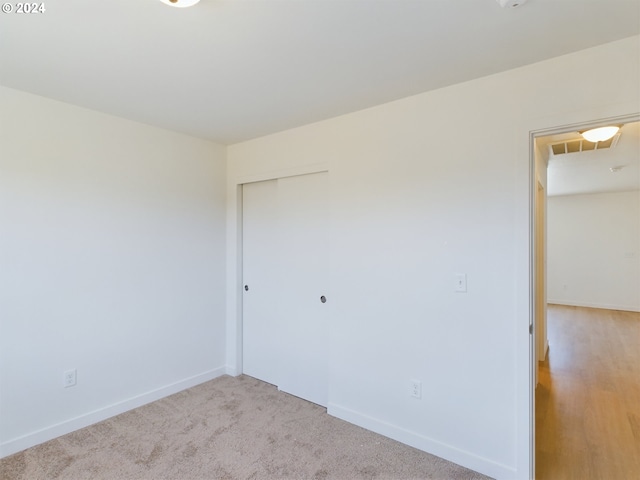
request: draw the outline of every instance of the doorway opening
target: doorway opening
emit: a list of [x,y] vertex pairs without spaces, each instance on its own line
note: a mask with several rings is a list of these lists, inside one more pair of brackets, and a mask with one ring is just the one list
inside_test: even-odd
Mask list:
[[[640,423],[640,413],[632,400],[633,392],[623,393],[625,375],[633,375],[634,359],[629,357],[629,344],[614,341],[634,332],[640,321],[640,202],[640,114],[604,119],[531,133],[531,273],[531,399],[532,433],[531,456],[532,478],[562,478],[567,472],[585,478],[616,478],[617,469],[640,471],[633,448],[640,448],[633,433]],[[619,137],[599,149],[583,143],[579,131],[611,124],[622,125]],[[606,353],[608,348],[625,352],[607,365],[605,361],[615,357]],[[622,434],[621,448],[612,447],[611,435]],[[624,285],[618,286],[609,277],[625,274]],[[612,377],[621,376],[621,382],[616,383]],[[616,408],[620,416],[611,415]],[[590,375],[594,383],[585,381]]]

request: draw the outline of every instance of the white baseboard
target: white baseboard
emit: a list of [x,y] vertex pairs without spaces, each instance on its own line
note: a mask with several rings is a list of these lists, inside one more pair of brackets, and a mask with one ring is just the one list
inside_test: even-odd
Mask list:
[[107,419],[117,415],[152,402],[226,374],[226,367],[221,367],[185,379],[160,388],[87,413],[23,436],[5,442],[0,445],[0,459],[10,455],[47,441]]
[[602,309],[637,312],[640,312],[640,306],[619,305],[613,304],[605,304],[585,302],[578,302],[562,300],[556,300],[548,299],[547,303],[550,304],[581,307]]
[[515,469],[437,441],[419,434],[362,414],[336,404],[330,403],[327,410],[328,414],[413,447],[473,470],[497,479],[511,479],[516,477],[517,473]]

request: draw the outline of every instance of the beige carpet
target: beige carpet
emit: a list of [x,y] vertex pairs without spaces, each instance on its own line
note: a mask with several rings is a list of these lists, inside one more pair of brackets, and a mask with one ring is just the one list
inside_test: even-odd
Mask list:
[[273,386],[246,376],[235,378],[224,376],[198,386],[0,460],[0,479],[5,480],[70,479],[170,479],[181,480],[214,479],[483,479],[487,477],[327,415],[323,408],[279,391]]

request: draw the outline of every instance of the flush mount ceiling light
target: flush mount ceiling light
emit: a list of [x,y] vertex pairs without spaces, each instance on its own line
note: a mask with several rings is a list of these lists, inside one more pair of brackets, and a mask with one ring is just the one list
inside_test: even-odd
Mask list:
[[174,7],[178,7],[183,8],[192,6],[198,3],[201,0],[160,0],[161,2]]
[[614,136],[620,130],[620,126],[605,126],[591,129],[586,131],[580,132],[584,139],[590,142],[594,143],[608,140]]
[[516,8],[524,4],[527,0],[496,0],[500,5],[501,7],[506,8]]

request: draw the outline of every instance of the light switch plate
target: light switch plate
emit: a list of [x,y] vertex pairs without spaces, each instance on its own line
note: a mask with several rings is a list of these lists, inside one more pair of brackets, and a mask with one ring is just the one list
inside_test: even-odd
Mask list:
[[455,292],[462,293],[466,293],[467,291],[467,275],[465,274],[460,274],[460,273],[455,275]]

